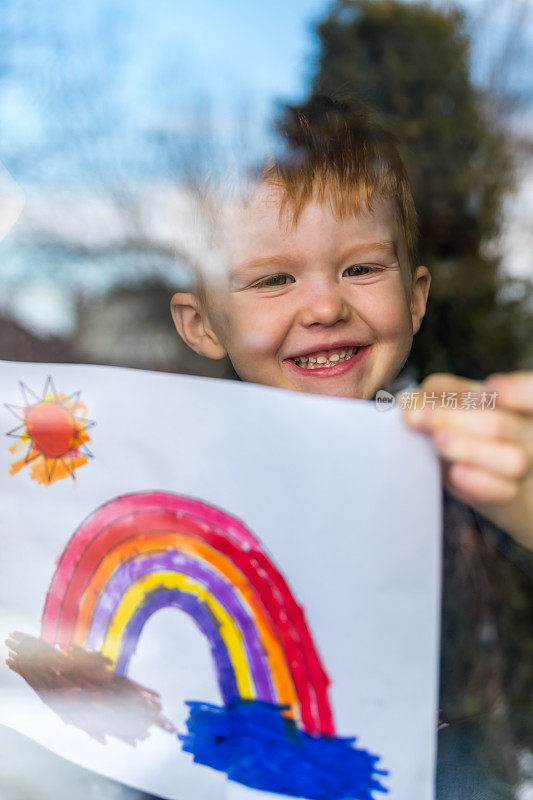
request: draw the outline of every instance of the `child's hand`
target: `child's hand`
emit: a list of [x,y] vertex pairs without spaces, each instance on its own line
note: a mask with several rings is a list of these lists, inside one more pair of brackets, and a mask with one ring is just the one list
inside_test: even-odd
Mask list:
[[[435,447],[441,457],[441,470],[444,486],[456,498],[470,505],[525,546],[533,549],[533,370],[493,375],[484,382],[475,382],[447,374],[429,375],[416,390],[399,393],[397,399],[409,426],[431,435]],[[414,407],[415,396],[418,401],[418,408]]]

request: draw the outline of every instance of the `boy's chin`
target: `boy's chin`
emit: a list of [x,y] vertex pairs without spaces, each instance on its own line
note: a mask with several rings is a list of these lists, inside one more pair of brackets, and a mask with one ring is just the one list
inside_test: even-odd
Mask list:
[[337,397],[342,397],[354,399],[364,399],[362,400],[372,399],[375,393],[373,393],[361,388],[351,386],[333,386],[327,387],[323,385],[322,386],[308,387],[295,387],[297,391],[324,396]]
[[355,380],[352,375],[348,380],[346,375],[343,379],[336,378],[306,379],[300,379],[296,376],[290,376],[290,380],[284,383],[283,388],[289,389],[303,393],[334,397],[342,397],[356,399],[372,399],[375,395],[375,390],[370,386],[361,380]]

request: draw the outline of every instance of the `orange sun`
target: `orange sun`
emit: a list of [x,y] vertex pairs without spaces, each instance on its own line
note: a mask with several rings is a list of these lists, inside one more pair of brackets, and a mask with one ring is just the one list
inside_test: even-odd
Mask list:
[[75,470],[84,465],[92,455],[86,445],[90,440],[87,430],[95,424],[86,418],[87,408],[80,400],[81,391],[76,392],[69,396],[57,392],[51,377],[47,377],[41,398],[20,381],[21,390],[24,402],[24,406],[4,405],[22,422],[6,434],[17,440],[9,450],[14,454],[23,447],[27,448],[24,455],[12,463],[10,473],[13,475],[29,464],[31,478],[43,484],[48,484],[67,477],[76,478]]

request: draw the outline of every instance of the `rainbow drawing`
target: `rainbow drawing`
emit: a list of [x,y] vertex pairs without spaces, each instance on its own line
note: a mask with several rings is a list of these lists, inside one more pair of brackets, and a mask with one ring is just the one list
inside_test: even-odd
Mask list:
[[255,536],[235,517],[202,501],[170,493],[155,491],[117,497],[99,508],[76,530],[59,559],[45,602],[41,633],[43,642],[65,650],[72,646],[101,654],[115,673],[125,677],[144,625],[157,610],[171,606],[189,615],[209,642],[223,706],[191,701],[187,734],[180,737],[184,751],[192,753],[196,761],[227,772],[230,778],[254,787],[299,796],[327,798],[373,798],[372,790],[385,791],[377,779],[376,757],[353,746],[354,739],[337,738],[328,693],[329,681],[304,615],[279,570]]

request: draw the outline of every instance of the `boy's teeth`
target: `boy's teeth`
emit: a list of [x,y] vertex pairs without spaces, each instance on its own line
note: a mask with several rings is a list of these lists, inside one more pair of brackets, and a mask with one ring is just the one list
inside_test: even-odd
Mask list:
[[329,356],[323,353],[312,356],[305,356],[294,358],[295,363],[302,368],[309,369],[314,369],[318,367],[323,368],[331,367],[340,362],[351,358],[356,355],[359,349],[358,347],[351,347],[331,352]]

